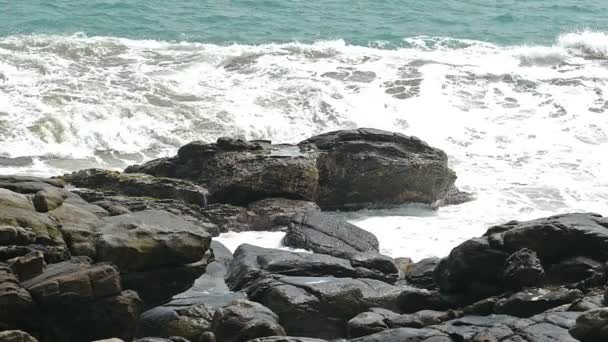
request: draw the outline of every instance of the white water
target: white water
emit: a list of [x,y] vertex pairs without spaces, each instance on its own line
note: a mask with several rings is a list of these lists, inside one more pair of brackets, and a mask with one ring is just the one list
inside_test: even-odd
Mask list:
[[[608,215],[608,35],[599,31],[562,34],[553,46],[502,47],[475,41],[421,37],[406,39],[409,48],[390,50],[349,46],[340,41],[253,46],[235,45],[229,46],[132,40],[100,37],[17,36],[0,39],[0,157],[34,156],[33,161],[20,164],[0,159],[0,172],[48,175],[86,167],[120,168],[159,156],[172,155],[180,145],[192,140],[212,140],[224,135],[271,139],[276,142],[296,142],[313,134],[340,128],[375,127],[417,136],[446,151],[457,174],[459,188],[477,193],[477,201],[432,212],[420,208],[352,213],[348,219],[378,235],[383,252],[393,256],[421,257],[447,254],[458,242],[484,232],[489,225],[513,219],[524,219],[571,211],[592,211]],[[262,234],[256,243],[267,246],[279,245],[281,234]]]

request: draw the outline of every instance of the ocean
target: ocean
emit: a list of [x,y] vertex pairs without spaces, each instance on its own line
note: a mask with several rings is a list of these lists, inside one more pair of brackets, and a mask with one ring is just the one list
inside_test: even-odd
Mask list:
[[[178,147],[192,140],[212,141],[223,135],[294,143],[314,134],[343,128],[372,127],[414,135],[447,152],[460,189],[476,193],[476,201],[434,211],[414,204],[397,209],[336,213],[379,236],[382,252],[395,257],[445,256],[457,243],[481,234],[492,224],[576,211],[608,212],[608,2],[592,0],[418,1],[188,0],[178,1],[56,0],[48,2],[28,0],[0,0],[0,173],[50,176],[90,167],[122,169],[128,165],[175,153]],[[270,247],[280,246],[281,233],[227,233],[219,239],[233,249],[244,241]]]

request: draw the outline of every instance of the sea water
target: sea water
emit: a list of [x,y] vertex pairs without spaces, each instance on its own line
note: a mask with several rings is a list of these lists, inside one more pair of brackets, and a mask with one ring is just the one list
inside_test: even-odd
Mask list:
[[[0,0],[0,173],[49,176],[89,167],[121,169],[128,165],[175,154],[178,147],[192,140],[213,141],[221,136],[266,139],[279,143],[294,143],[318,133],[344,128],[373,127],[414,135],[447,152],[460,189],[476,193],[476,201],[435,211],[415,205],[389,210],[367,210],[351,213],[336,213],[379,236],[382,252],[395,257],[445,256],[458,242],[483,233],[488,226],[514,219],[520,220],[582,210],[608,215],[608,1],[477,1],[348,1],[258,0],[178,1],[57,0],[48,2],[28,0]],[[219,239],[233,249],[244,241],[270,247],[280,247],[281,233],[250,232],[225,234]]]

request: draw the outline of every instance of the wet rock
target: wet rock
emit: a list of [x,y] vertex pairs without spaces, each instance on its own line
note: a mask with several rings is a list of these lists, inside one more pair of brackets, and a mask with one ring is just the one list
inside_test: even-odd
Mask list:
[[22,329],[29,330],[37,326],[36,305],[30,294],[19,282],[16,276],[12,272],[10,268],[4,265],[0,264],[0,309],[0,330],[5,329]]
[[99,339],[116,336],[128,340],[132,339],[135,333],[137,319],[141,311],[142,303],[137,294],[131,291],[122,291],[120,275],[117,269],[112,265],[103,263],[91,264],[87,258],[76,258],[64,262],[48,265],[43,273],[21,284],[30,292],[38,305],[43,316],[42,320],[44,340],[78,341]]
[[461,191],[455,186],[451,186],[446,193],[444,197],[434,204],[435,208],[442,206],[455,205],[461,204],[475,200],[475,196],[473,193]]
[[491,315],[487,316],[467,316],[449,321],[438,325],[429,327],[437,330],[449,335],[456,341],[471,341],[475,339],[478,341],[483,341],[482,336],[486,336],[491,339],[493,338],[498,341],[502,341],[509,337],[515,336],[517,331],[534,323],[533,321],[505,315]]
[[300,146],[322,152],[318,157],[317,164],[319,175],[319,205],[324,209],[354,209],[389,206],[410,202],[426,203],[431,204],[443,198],[456,179],[454,172],[447,167],[447,155],[442,151],[431,147],[417,138],[374,129],[362,128],[358,129],[331,132],[312,137],[300,143]]
[[316,154],[303,154],[298,147],[289,145],[252,144],[253,148],[247,142],[237,143],[231,139],[221,138],[214,145],[201,142],[193,142],[180,148],[176,157],[153,161],[143,165],[130,167],[124,171],[131,173],[141,172],[157,176],[170,177],[190,180],[206,187],[215,201],[237,205],[246,205],[259,199],[278,197],[314,201],[317,195],[318,181],[318,171],[316,167]]
[[0,332],[0,342],[38,342],[38,340],[33,337],[29,334],[23,331],[17,330],[7,330],[9,331],[4,331]]
[[318,211],[321,209],[314,202],[288,199],[282,198],[270,198],[251,203],[248,205],[248,209],[257,215],[258,219],[256,223],[257,230],[274,230],[273,227],[285,227],[290,223],[290,218],[297,214],[309,211]]
[[548,265],[547,270],[553,265],[571,257],[586,257],[602,262],[608,261],[608,220],[599,215],[586,213],[574,213],[554,216],[523,222],[514,221],[490,228],[483,237],[467,241],[453,249],[449,256],[442,261],[435,270],[435,278],[442,291],[454,293],[466,293],[473,299],[479,299],[497,294],[503,291],[515,289],[512,284],[505,282],[503,277],[506,259],[511,254],[523,248],[535,252],[543,265]]
[[206,189],[187,180],[158,177],[154,177],[144,174],[133,174],[97,169],[87,169],[62,176],[65,181],[75,186],[97,190],[108,191],[112,191],[118,194],[134,197],[145,197],[181,200],[187,203],[203,206],[207,204],[208,193]]
[[303,214],[298,214],[291,218],[287,232],[284,241],[285,245],[296,248],[303,248],[317,253],[331,255],[339,257],[345,253],[372,252],[378,252],[379,248],[379,244],[377,238],[372,234],[362,229],[343,220],[315,211],[308,211]]
[[28,280],[40,274],[44,271],[46,264],[44,260],[44,255],[41,251],[36,251],[26,255],[22,257],[15,258],[8,261],[8,264],[12,271],[16,274],[20,281]]
[[288,334],[299,336],[323,338],[334,338],[345,337],[347,322],[356,315],[375,307],[397,310],[395,303],[400,292],[398,288],[376,280],[366,279],[334,278],[326,277],[282,277],[261,279],[249,287],[248,294],[251,299],[262,304],[270,309],[280,317],[283,326]]
[[533,315],[538,314],[555,307],[565,304],[570,304],[584,295],[578,290],[571,290],[563,288],[552,289],[530,288],[514,294],[506,298],[499,300],[494,307],[494,311],[498,313],[511,315],[519,317],[529,317]]
[[548,281],[552,283],[559,284],[573,283],[584,280],[592,276],[595,272],[603,267],[602,263],[590,258],[584,257],[571,257],[552,265],[547,272]]
[[384,331],[370,335],[350,340],[350,342],[401,342],[405,341],[422,342],[422,341],[429,342],[453,342],[453,340],[447,335],[439,331],[432,329],[397,328]]
[[63,192],[53,188],[49,188],[40,191],[35,194],[33,198],[33,203],[36,211],[41,212],[47,212],[57,208],[63,204],[64,200],[64,196]]
[[372,334],[389,329],[389,328],[385,321],[385,316],[378,313],[372,312],[366,312],[359,314],[348,321],[347,334],[348,338],[355,338]]
[[401,311],[407,313],[413,313],[418,311],[427,309],[432,310],[444,310],[449,308],[453,305],[440,295],[440,293],[436,291],[432,291],[405,285],[407,286],[398,286],[401,292],[397,300],[397,302]]
[[544,278],[544,270],[539,259],[535,252],[527,248],[523,248],[509,256],[506,261],[506,265],[504,275],[505,280],[510,284],[512,288],[520,288],[538,285]]
[[355,266],[348,260],[320,254],[300,253],[274,249],[269,249],[246,244],[238,247],[234,255],[234,259],[230,265],[226,281],[233,290],[240,290],[246,288],[258,279],[274,274],[279,275],[314,277],[330,276],[342,278],[373,278],[383,280],[390,279],[390,275],[385,275],[381,270],[364,268]]
[[248,341],[249,342],[325,342],[327,341],[319,339],[313,338],[300,337],[280,336],[275,336],[273,337],[268,337],[258,338]]
[[405,278],[409,284],[423,288],[432,289],[436,287],[434,281],[433,274],[434,270],[441,260],[442,259],[434,257],[432,258],[427,258],[423,259],[416,263],[409,265],[405,273]]
[[591,342],[608,340],[608,308],[603,308],[601,309],[591,310],[584,313],[577,318],[576,323],[570,330],[570,334],[575,338],[583,342]]
[[259,304],[245,300],[237,300],[215,311],[212,326],[216,339],[220,341],[233,342],[245,342],[258,337],[277,336],[284,336],[285,332],[279,323],[279,317],[267,308]]

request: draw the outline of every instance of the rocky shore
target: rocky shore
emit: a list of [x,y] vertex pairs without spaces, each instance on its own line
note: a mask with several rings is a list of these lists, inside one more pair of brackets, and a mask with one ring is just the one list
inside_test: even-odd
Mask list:
[[[514,221],[488,228],[485,234],[456,246],[448,257],[412,261],[406,257],[394,259],[380,253],[379,241],[373,234],[323,211],[394,207],[407,203],[421,203],[435,208],[467,201],[473,197],[454,188],[455,173],[449,169],[446,154],[416,138],[372,129],[360,129],[319,134],[296,145],[277,145],[267,141],[246,141],[223,138],[212,144],[193,142],[182,147],[176,156],[129,167],[124,172],[90,169],[50,179],[19,176],[0,176],[0,341],[82,341],[303,342],[344,341],[481,342],[608,341],[608,316],[604,287],[608,278],[608,219],[593,213],[573,213],[523,222]],[[243,243],[234,253],[213,239],[222,232],[263,231],[285,231],[284,245],[308,252],[269,249]]]

